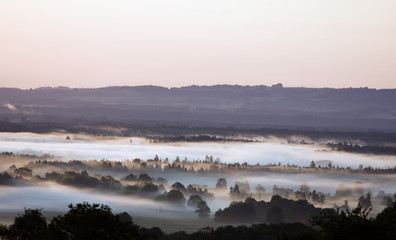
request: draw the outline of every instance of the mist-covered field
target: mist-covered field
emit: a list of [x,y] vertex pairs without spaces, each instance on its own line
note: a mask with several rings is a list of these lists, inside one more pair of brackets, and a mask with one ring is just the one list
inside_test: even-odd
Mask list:
[[[15,165],[13,169],[29,166],[33,172],[32,177],[38,174],[39,178],[30,178],[22,184],[0,186],[0,211],[2,223],[10,223],[17,212],[22,212],[24,207],[31,208],[44,208],[44,212],[50,217],[67,211],[67,204],[86,201],[106,204],[111,206],[115,212],[128,212],[138,224],[149,227],[158,226],[169,232],[182,229],[192,231],[207,225],[214,226],[220,224],[213,221],[213,214],[220,208],[228,207],[232,201],[241,200],[230,197],[229,188],[237,182],[247,181],[250,187],[247,193],[259,200],[270,201],[275,186],[297,192],[303,183],[307,183],[311,191],[315,190],[326,195],[326,202],[321,204],[321,207],[333,207],[342,205],[347,197],[335,197],[337,187],[341,184],[353,189],[357,182],[362,183],[364,193],[370,192],[373,196],[374,214],[382,209],[380,195],[381,189],[386,194],[396,193],[395,178],[393,174],[371,174],[349,171],[369,166],[384,169],[396,167],[396,158],[392,156],[370,155],[335,152],[320,144],[288,144],[286,140],[261,139],[257,142],[201,142],[153,143],[149,139],[134,137],[97,137],[84,135],[60,134],[0,133],[0,152],[13,154],[1,154],[0,159],[0,172],[10,171],[10,165]],[[57,182],[36,180],[45,177],[47,172],[82,171],[77,168],[60,167],[56,164],[43,166],[33,162],[40,161],[66,162],[73,160],[79,160],[91,167],[86,169],[89,176],[110,176],[126,185],[122,179],[129,173],[138,174],[146,173],[153,179],[163,178],[167,180],[163,190],[159,190],[155,195],[160,195],[162,191],[169,191],[174,183],[179,182],[185,185],[197,185],[211,193],[213,197],[204,198],[211,210],[210,220],[198,218],[194,208],[185,205],[176,205],[156,200],[154,194],[139,194],[125,195],[119,191],[77,187]],[[135,168],[131,165],[134,159],[151,160],[157,155],[164,167],[166,162],[174,162],[177,157],[182,161],[196,167],[209,166],[205,171],[184,171],[175,169]],[[113,162],[119,161],[127,166],[128,170],[122,171],[108,170],[94,166],[102,160]],[[223,189],[216,188],[218,178],[226,178],[228,187]],[[357,194],[348,198],[352,207],[357,205]],[[259,184],[265,188],[265,192],[259,195],[254,190]],[[229,169],[228,165],[238,164],[252,167],[245,169],[240,167]],[[312,161],[324,170],[309,168]],[[221,171],[210,170],[210,166],[220,166]],[[329,163],[340,168],[327,169]],[[269,169],[256,166],[270,165]],[[186,200],[193,194],[185,193]]]
[[[24,154],[29,154],[42,155],[48,153],[58,158],[67,160],[76,159],[81,160],[106,159],[120,161],[137,158],[144,159],[151,159],[156,155],[163,159],[167,158],[171,160],[176,158],[192,160],[204,160],[207,155],[218,158],[224,163],[241,163],[246,162],[250,164],[254,164],[258,163],[262,164],[293,164],[301,166],[308,166],[313,161],[331,161],[334,166],[358,168],[360,164],[373,167],[386,168],[396,166],[396,158],[388,156],[379,156],[359,155],[347,153],[332,152],[324,146],[320,145],[296,145],[286,144],[285,140],[278,140],[272,141],[264,139],[260,142],[250,142],[246,143],[232,142],[217,143],[219,142],[177,143],[150,143],[150,140],[144,138],[100,137],[96,138],[91,136],[60,134],[47,134],[43,135],[30,133],[0,133],[0,150]],[[66,140],[67,136],[71,137],[71,140]]]

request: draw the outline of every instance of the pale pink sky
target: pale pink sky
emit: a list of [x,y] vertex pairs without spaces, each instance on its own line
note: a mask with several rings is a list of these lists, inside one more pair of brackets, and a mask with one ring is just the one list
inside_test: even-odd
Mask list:
[[61,0],[0,0],[0,87],[34,88],[44,86],[99,87],[114,85],[159,85],[169,87],[175,86],[225,84],[258,85],[270,85],[281,82],[286,86],[323,87],[353,87],[396,88],[396,1],[392,0],[187,0]]

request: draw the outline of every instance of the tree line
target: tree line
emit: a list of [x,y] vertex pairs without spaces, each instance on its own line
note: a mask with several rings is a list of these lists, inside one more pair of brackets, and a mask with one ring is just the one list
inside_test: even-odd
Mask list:
[[[369,217],[370,208],[365,208],[359,205],[354,210],[336,210],[324,209],[318,215],[311,218],[308,224],[296,223],[285,223],[281,219],[275,223],[261,223],[248,226],[243,225],[235,226],[227,225],[216,228],[204,227],[193,233],[182,231],[166,234],[158,227],[147,228],[136,225],[130,215],[126,212],[119,214],[113,213],[109,206],[101,204],[92,204],[85,202],[74,205],[70,203],[68,212],[63,215],[59,215],[48,222],[42,213],[42,209],[25,209],[23,214],[16,216],[13,223],[9,225],[0,225],[0,237],[5,240],[24,239],[35,240],[60,239],[68,240],[73,239],[81,240],[92,239],[98,240],[117,239],[154,240],[198,240],[202,239],[215,240],[230,240],[249,239],[253,240],[274,239],[311,239],[322,240],[355,239],[367,240],[375,239],[392,240],[396,238],[396,203],[386,208],[375,217]],[[254,201],[247,198],[245,202]],[[277,215],[276,210],[273,217]]]
[[385,146],[365,145],[361,145],[353,144],[345,142],[341,142],[339,143],[327,143],[327,146],[331,147],[334,150],[347,152],[356,153],[369,154],[390,155],[396,155],[396,147],[389,146]]

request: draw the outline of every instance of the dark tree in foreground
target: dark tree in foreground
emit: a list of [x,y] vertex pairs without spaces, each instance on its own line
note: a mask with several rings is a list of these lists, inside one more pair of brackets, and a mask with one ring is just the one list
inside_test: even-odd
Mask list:
[[311,222],[312,224],[320,227],[323,240],[324,239],[333,239],[337,240],[342,239],[360,239],[358,240],[385,239],[390,240],[396,239],[396,204],[392,204],[394,205],[386,208],[374,218],[368,218],[368,215],[371,209],[364,208],[360,205],[351,211],[323,211],[320,216],[314,217]]
[[[194,233],[187,233],[183,231],[179,231],[172,234],[165,234],[159,227],[147,228],[140,228],[133,224],[131,216],[127,213],[113,214],[109,207],[105,205],[83,203],[69,206],[70,210],[65,215],[54,218],[48,226],[40,210],[25,209],[25,213],[16,217],[13,224],[9,226],[0,225],[0,239],[8,240],[65,239],[71,240],[76,239],[113,239],[166,240],[196,240],[200,239],[215,240],[221,239],[234,240],[240,240],[244,239],[255,240],[271,239],[316,240],[334,239],[338,240],[349,239],[355,240],[366,239],[378,239],[385,240],[396,239],[396,204],[385,209],[374,218],[368,218],[369,210],[365,209],[360,206],[351,211],[336,211],[332,209],[323,209],[321,214],[313,219],[311,223],[319,227],[320,232],[314,228],[300,223],[258,224],[235,226],[221,226],[216,229],[209,227],[204,227]],[[258,202],[251,198],[245,200],[245,207],[240,209],[242,202],[230,204],[239,210],[247,210],[246,206],[264,204],[264,202]],[[292,201],[275,197],[276,201]],[[243,211],[234,211],[239,217]],[[280,214],[276,209],[274,215]],[[224,210],[225,214],[230,208]],[[303,201],[296,201],[303,204]]]
[[113,214],[110,207],[106,205],[90,204],[85,202],[75,205],[69,204],[69,212],[62,216],[55,217],[48,226],[49,230],[50,238],[55,239],[113,239],[137,239],[138,235],[138,226],[133,223],[124,213],[120,215],[118,214]]
[[368,216],[371,209],[363,208],[360,204],[359,206],[351,211],[339,211],[341,210],[333,211],[322,211],[320,215],[312,218],[311,223],[321,228],[321,232],[324,239],[334,240],[345,239],[379,239],[376,234],[376,230],[375,225],[373,219],[369,219]]
[[41,210],[37,209],[25,209],[24,213],[20,216],[15,217],[13,224],[8,227],[6,226],[0,226],[0,235],[1,239],[20,240],[38,240],[45,239],[47,235],[47,226],[46,219],[42,215]]
[[376,227],[379,233],[380,233],[381,239],[396,239],[396,203],[393,203],[393,205],[384,209],[382,212],[377,215],[375,221]]
[[139,234],[143,237],[140,239],[144,240],[142,239],[152,240],[163,239],[164,236],[164,232],[158,227],[156,227],[148,228],[143,227],[139,229]]
[[295,223],[291,224],[273,224],[269,225],[265,224],[254,224],[250,226],[240,225],[242,226],[233,226],[229,225],[225,226],[221,226],[216,229],[209,227],[204,227],[193,233],[188,234],[183,231],[176,232],[168,235],[163,238],[165,240],[199,240],[203,239],[208,240],[265,240],[279,240],[283,239],[298,240],[309,240],[320,239],[317,231],[306,225],[299,223]]

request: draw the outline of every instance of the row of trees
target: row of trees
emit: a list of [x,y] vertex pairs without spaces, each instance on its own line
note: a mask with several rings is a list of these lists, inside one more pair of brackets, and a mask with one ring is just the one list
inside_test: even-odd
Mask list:
[[349,152],[356,153],[370,154],[391,155],[396,155],[396,147],[388,146],[383,146],[363,145],[352,144],[345,142],[342,142],[338,143],[328,143],[327,146],[331,147],[333,150]]
[[0,235],[2,239],[17,240],[34,240],[57,239],[61,240],[78,239],[84,240],[87,239],[139,239],[139,227],[134,224],[130,215],[125,212],[121,214],[114,214],[109,206],[97,204],[90,204],[86,202],[74,205],[69,204],[69,210],[66,214],[55,217],[48,223],[39,209],[25,209],[24,214],[14,218],[14,223],[9,226],[0,225]]
[[[373,239],[392,240],[396,238],[396,203],[386,208],[375,217],[369,217],[370,209],[365,208],[360,205],[356,208],[350,211],[324,209],[308,222],[312,225],[297,223],[285,223],[278,217],[279,213],[276,208],[269,208],[268,213],[275,220],[273,224],[254,224],[250,226],[222,226],[215,229],[208,227],[204,227],[195,232],[189,234],[184,231],[180,231],[170,234],[165,234],[159,227],[143,228],[135,224],[131,216],[127,213],[115,214],[108,205],[90,204],[85,202],[75,205],[69,204],[69,211],[65,214],[54,217],[48,224],[40,209],[25,209],[24,214],[16,216],[11,226],[0,225],[0,238],[7,240],[44,240],[48,239],[81,240],[93,239],[98,240],[118,239],[153,240],[197,240],[201,239],[214,240],[223,239],[232,240],[247,239],[251,240],[274,239],[304,239],[329,240],[350,239],[369,240]],[[244,204],[257,205],[254,199],[246,199]],[[240,209],[244,205],[233,204],[234,208]],[[275,201],[284,201],[279,198]]]
[[163,136],[147,137],[151,140],[149,141],[154,143],[161,142],[227,142],[253,142],[253,140],[244,138],[231,138],[221,137],[213,135],[191,135],[189,136],[180,135],[176,136]]
[[[178,157],[172,162],[167,159],[163,160],[156,155],[153,159],[144,160],[140,159],[126,160],[122,162],[118,161],[102,160],[99,161],[95,160],[88,161],[72,160],[67,162],[59,161],[38,160],[29,162],[25,167],[31,170],[42,169],[48,167],[65,171],[86,170],[92,172],[113,172],[118,174],[136,171],[144,173],[148,171],[152,172],[163,173],[168,171],[191,172],[200,174],[207,173],[227,174],[236,171],[269,172],[278,172],[303,173],[336,171],[342,173],[360,173],[383,174],[396,173],[396,167],[390,168],[375,168],[368,166],[364,167],[361,164],[358,169],[346,168],[335,166],[330,161],[324,168],[313,161],[306,167],[293,164],[270,163],[266,165],[242,163],[221,163],[219,159],[214,160],[212,156],[208,156],[203,160],[188,161],[187,159],[181,160]],[[13,172],[17,167],[11,166],[9,171]],[[1,154],[7,156],[14,154],[6,152]]]
[[[86,170],[80,172],[66,171],[64,173],[50,172],[46,173],[44,178],[37,175],[33,177],[32,170],[26,167],[17,168],[13,165],[8,169],[13,171],[12,175],[6,172],[0,174],[0,184],[7,185],[14,185],[18,183],[24,183],[23,178],[32,179],[35,181],[53,181],[60,184],[83,188],[92,188],[115,191],[123,194],[153,197],[157,196],[156,200],[172,202],[181,202],[175,199],[167,197],[168,192],[163,192],[166,190],[165,185],[169,187],[166,179],[160,177],[156,179],[145,173],[137,175],[130,173],[118,180],[110,176],[103,176],[97,175],[94,177],[90,176]],[[284,198],[310,201],[312,203],[321,205],[325,203],[327,195],[316,190],[310,191],[309,185],[304,182],[296,192],[292,189],[279,187],[275,184],[272,189],[272,195],[278,195]],[[357,180],[351,188],[343,184],[339,184],[335,193],[335,198],[342,198],[346,199],[351,197],[358,198],[361,205],[368,207],[372,207],[371,198],[371,192],[366,192],[363,182]],[[237,181],[229,189],[229,195],[232,200],[241,200],[250,197],[261,199],[265,196],[266,190],[262,185],[258,184],[255,188],[255,192],[252,192],[248,181]],[[176,190],[181,192],[177,195],[187,196],[198,195],[206,200],[213,199],[215,195],[208,191],[208,186],[202,186],[195,184],[189,184],[186,188],[181,182],[176,182],[170,186],[171,190]],[[391,205],[392,199],[391,195],[380,191],[376,198],[380,200],[382,205],[387,206]],[[227,180],[224,178],[219,178],[216,184],[216,189],[227,189]],[[162,194],[158,196],[159,191]]]
[[296,201],[283,198],[277,195],[274,195],[269,202],[261,201],[257,201],[253,198],[247,198],[243,201],[233,202],[227,207],[222,210],[220,209],[214,214],[214,220],[218,222],[239,223],[246,223],[265,222],[269,223],[292,222],[296,222],[307,223],[310,218],[318,215],[321,210],[320,208],[316,208],[305,200],[298,200]]

